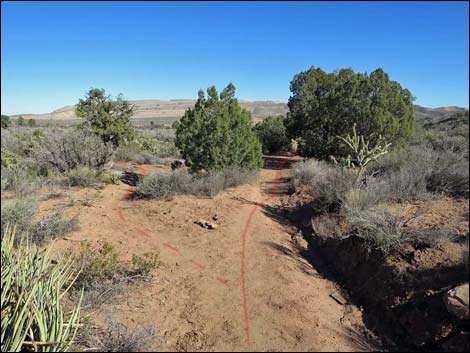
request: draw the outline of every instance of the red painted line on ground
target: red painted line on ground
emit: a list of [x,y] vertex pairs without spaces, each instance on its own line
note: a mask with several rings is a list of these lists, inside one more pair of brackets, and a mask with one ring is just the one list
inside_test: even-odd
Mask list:
[[119,166],[129,166],[129,163],[121,161],[116,161],[113,163]]
[[140,235],[142,235],[149,238],[153,235],[152,234],[146,231],[141,229],[139,229],[135,230],[136,233]]
[[122,210],[123,209],[120,209],[118,210],[119,216],[122,222],[127,223],[127,221]]
[[163,243],[162,245],[179,254],[180,254],[180,250],[177,248],[168,243]]
[[191,259],[191,262],[197,267],[201,270],[204,270],[205,268],[204,266],[195,260],[193,259]]
[[216,276],[215,278],[216,280],[227,288],[229,288],[228,281],[220,277]]
[[145,167],[143,166],[138,166],[136,167],[137,169],[140,173],[139,178],[142,179],[146,176],[148,175],[148,173]]
[[246,239],[248,231],[249,226],[256,211],[259,207],[264,205],[272,199],[276,197],[279,179],[280,172],[284,167],[291,159],[295,157],[295,154],[291,154],[289,157],[280,163],[276,171],[274,185],[271,192],[271,196],[263,200],[259,203],[255,205],[250,213],[244,228],[242,235],[242,242],[241,265],[241,282],[243,302],[243,306],[245,326],[245,337],[247,345],[251,344],[250,343],[249,319],[248,306],[247,296],[246,281],[245,266],[246,252]]
[[130,198],[129,197],[134,191],[130,186],[124,193],[124,197],[126,198]]

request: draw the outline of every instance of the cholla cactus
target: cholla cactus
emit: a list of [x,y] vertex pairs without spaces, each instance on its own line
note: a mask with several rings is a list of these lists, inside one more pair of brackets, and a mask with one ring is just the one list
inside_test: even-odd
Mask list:
[[357,135],[356,126],[354,123],[352,136],[351,134],[346,137],[336,136],[340,139],[347,145],[350,150],[350,154],[348,154],[347,158],[343,158],[339,161],[333,157],[331,157],[334,162],[348,168],[359,168],[357,180],[360,181],[367,167],[372,161],[376,160],[381,156],[387,154],[392,144],[385,141],[383,137],[379,136],[378,140],[374,146],[370,146],[370,141],[366,140],[363,135]]

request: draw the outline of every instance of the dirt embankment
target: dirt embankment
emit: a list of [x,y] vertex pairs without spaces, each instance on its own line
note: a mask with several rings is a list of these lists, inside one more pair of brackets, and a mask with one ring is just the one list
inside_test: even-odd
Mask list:
[[354,303],[364,308],[364,316],[366,324],[382,337],[390,349],[468,351],[468,320],[460,320],[449,313],[444,304],[443,296],[450,289],[468,281],[468,271],[464,265],[463,254],[468,248],[468,200],[442,199],[414,205],[415,208],[425,208],[426,212],[409,223],[409,232],[430,230],[434,227],[452,228],[454,232],[461,235],[455,239],[442,239],[438,241],[409,241],[398,250],[392,252],[385,258],[376,253],[368,253],[363,240],[356,237],[344,239],[319,239],[313,235],[307,221],[311,218],[307,204],[311,201],[300,193],[284,198],[283,206],[292,210],[291,219],[302,227],[309,242],[309,251],[305,254],[317,267],[323,275],[338,281],[349,294]]

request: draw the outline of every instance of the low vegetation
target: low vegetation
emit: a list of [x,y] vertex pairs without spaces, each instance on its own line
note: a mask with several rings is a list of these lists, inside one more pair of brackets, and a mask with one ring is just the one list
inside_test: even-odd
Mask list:
[[143,198],[170,200],[176,196],[188,194],[200,196],[214,196],[218,193],[228,188],[252,182],[256,179],[256,173],[252,171],[240,169],[232,167],[222,171],[216,171],[203,174],[190,174],[183,170],[167,173],[162,172],[149,175],[138,184],[135,193],[136,197]]
[[76,346],[78,350],[83,349],[104,352],[137,352],[141,351],[150,343],[157,338],[156,329],[156,325],[139,326],[131,328],[122,323],[108,317],[105,327],[98,327],[91,322],[85,324],[78,334]]
[[[363,238],[369,251],[376,250],[385,254],[409,238],[402,223],[400,214],[394,214],[386,205],[427,200],[442,195],[469,198],[468,149],[463,140],[453,136],[447,137],[455,143],[447,143],[443,135],[439,135],[440,143],[435,144],[436,132],[432,130],[418,130],[410,144],[404,148],[390,152],[383,148],[372,148],[353,130],[352,135],[342,139],[350,149],[348,157],[341,157],[333,163],[311,159],[296,163],[292,170],[294,187],[310,194],[313,200],[311,204],[314,216],[313,224],[315,233],[321,237],[338,237],[357,236]],[[369,162],[362,167],[357,155],[368,156]],[[354,148],[354,141],[359,142]]]
[[62,236],[67,233],[78,229],[78,220],[75,218],[65,218],[61,211],[55,212],[47,215],[35,222],[33,220],[37,210],[37,199],[30,197],[26,197],[2,201],[1,214],[1,223],[2,233],[10,225],[16,225],[18,232],[17,240],[26,241],[26,240],[39,245],[44,244],[51,240]]
[[80,299],[75,307],[71,311],[64,308],[63,299],[79,273],[74,269],[72,260],[64,258],[57,259],[53,261],[49,252],[40,250],[30,243],[20,242],[16,247],[15,229],[7,227],[2,234],[1,243],[1,311],[2,315],[1,326],[1,352],[16,352],[23,351],[46,352],[50,351],[63,352],[68,351],[72,345],[79,327],[80,313]]

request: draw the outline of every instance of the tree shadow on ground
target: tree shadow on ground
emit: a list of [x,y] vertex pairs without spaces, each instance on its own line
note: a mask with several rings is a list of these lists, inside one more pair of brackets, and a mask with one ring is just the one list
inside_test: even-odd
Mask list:
[[119,179],[125,184],[129,185],[130,186],[136,186],[138,183],[140,179],[138,174],[134,172],[124,171],[120,177]]
[[275,155],[267,155],[263,156],[264,162],[264,169],[271,170],[277,170],[282,164],[283,168],[281,169],[289,169],[291,168],[293,163],[295,163],[295,160],[288,160],[286,159],[290,156],[287,154],[283,155],[279,154]]

